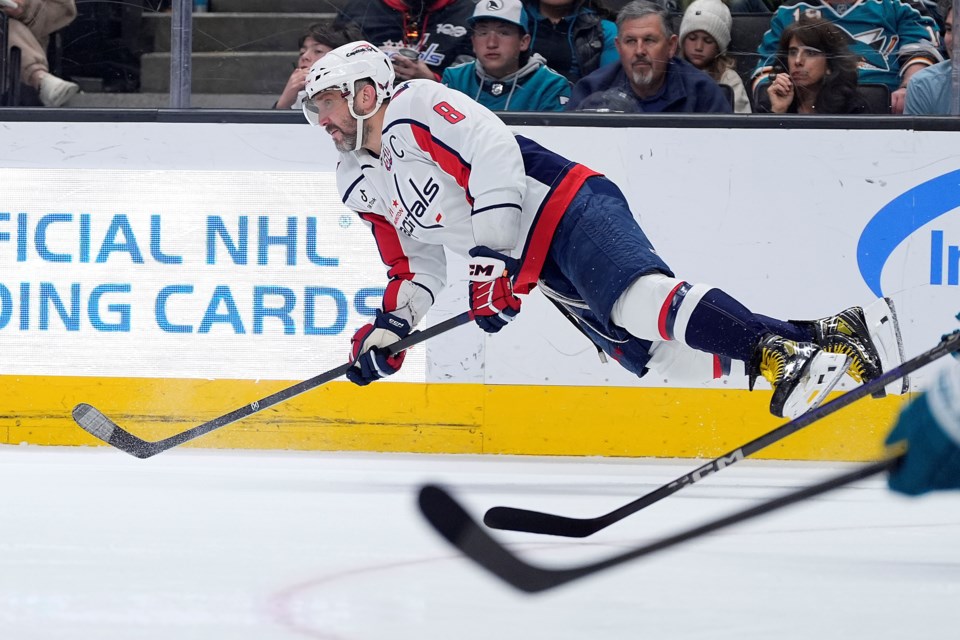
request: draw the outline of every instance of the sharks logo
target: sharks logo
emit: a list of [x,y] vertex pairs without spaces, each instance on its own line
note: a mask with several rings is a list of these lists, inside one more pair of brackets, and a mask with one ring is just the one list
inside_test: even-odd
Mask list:
[[[884,34],[884,29],[878,27],[852,36],[853,40],[864,44],[878,50],[884,50],[885,48],[886,37]],[[896,36],[893,37],[896,41]]]
[[[901,39],[897,33],[880,26],[871,28],[855,33],[850,30],[865,27],[863,13],[867,10],[857,4],[859,14],[849,16],[847,22],[837,21],[839,13],[844,15],[844,11],[823,11],[819,8],[807,8],[802,11],[806,17],[829,19],[843,32],[851,51],[859,58],[858,66],[862,69],[870,69],[886,72],[891,71],[891,58],[896,59]],[[800,14],[799,10],[793,14],[795,20],[799,20]],[[935,41],[936,37],[931,34],[931,41]],[[848,18],[847,14],[842,17]]]

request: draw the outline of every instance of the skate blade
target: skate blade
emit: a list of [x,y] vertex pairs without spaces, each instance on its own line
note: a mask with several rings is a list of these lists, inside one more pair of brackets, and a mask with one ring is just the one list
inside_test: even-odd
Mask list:
[[[881,360],[882,373],[885,373],[901,365],[905,360],[903,344],[898,320],[893,301],[889,298],[880,298],[870,305],[863,308],[864,315],[867,327]],[[906,394],[909,390],[909,376],[903,377],[887,385],[884,390],[872,394],[876,398],[883,398],[886,394],[899,395]]]
[[851,359],[842,354],[819,351],[807,364],[801,378],[801,382],[786,400],[783,409],[783,417],[792,420],[820,405],[846,373],[851,363]]

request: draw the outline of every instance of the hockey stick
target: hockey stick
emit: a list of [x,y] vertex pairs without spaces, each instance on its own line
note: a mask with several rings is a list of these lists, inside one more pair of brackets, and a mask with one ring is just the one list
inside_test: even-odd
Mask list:
[[[200,425],[156,442],[146,441],[126,431],[93,406],[85,403],[78,404],[71,414],[78,425],[95,437],[129,454],[142,459],[148,458],[244,418],[345,375],[352,363],[346,363],[336,368],[281,390]],[[473,312],[467,311],[421,331],[416,331],[385,349],[389,355],[393,355],[472,320]]]
[[731,465],[767,447],[854,402],[883,388],[888,384],[960,348],[960,330],[944,336],[935,347],[903,363],[870,382],[859,386],[828,402],[724,455],[710,461],[691,472],[607,514],[591,518],[575,518],[510,507],[494,507],[487,511],[483,523],[492,528],[570,537],[587,537],[675,493],[686,486],[696,483],[706,476]]
[[899,456],[865,465],[822,482],[761,503],[730,515],[635,548],[604,560],[584,565],[562,569],[544,568],[527,563],[494,538],[464,510],[462,506],[442,488],[431,485],[423,486],[419,495],[420,510],[432,526],[455,547],[476,563],[519,590],[531,593],[545,591],[704,535],[886,471],[899,462]]

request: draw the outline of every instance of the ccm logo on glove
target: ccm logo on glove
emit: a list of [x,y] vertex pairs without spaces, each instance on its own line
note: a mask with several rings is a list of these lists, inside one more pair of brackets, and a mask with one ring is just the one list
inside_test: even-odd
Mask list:
[[479,256],[473,258],[468,266],[468,275],[471,282],[489,282],[508,274],[504,260],[497,258]]
[[519,261],[481,245],[470,250],[471,261],[468,268],[468,273],[471,281],[469,285],[470,302],[475,321],[480,328],[489,333],[495,333],[508,324],[520,312],[521,300],[513,293],[512,278],[519,270]]

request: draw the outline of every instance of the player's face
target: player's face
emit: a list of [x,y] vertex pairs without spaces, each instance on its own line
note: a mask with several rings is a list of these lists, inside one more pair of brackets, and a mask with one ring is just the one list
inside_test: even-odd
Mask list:
[[828,69],[827,57],[823,51],[803,44],[794,36],[790,41],[787,52],[788,70],[794,85],[807,88],[819,86],[823,81]]
[[347,104],[347,100],[339,90],[331,89],[316,94],[311,101],[312,105],[311,111],[315,114],[317,122],[331,136],[338,151],[345,152],[354,150],[357,139],[357,121],[351,114]]
[[318,42],[311,37],[307,37],[304,41],[304,45],[300,50],[300,55],[298,61],[298,68],[303,69],[310,69],[311,65],[332,50],[331,48]]
[[702,69],[710,65],[719,54],[719,46],[715,39],[706,32],[701,30],[697,30],[687,34],[683,41],[683,55],[685,59],[698,68]]
[[663,84],[667,67],[670,60],[677,52],[678,40],[677,35],[665,36],[660,16],[656,15],[648,15],[627,21],[621,25],[616,41],[616,45],[622,66],[630,79],[634,91],[641,97],[647,97],[657,92]]
[[515,72],[519,69],[519,60],[521,52],[526,51],[529,46],[530,36],[523,34],[518,26],[501,20],[482,20],[475,23],[472,36],[473,49],[476,57],[485,72],[495,78],[500,78]]

